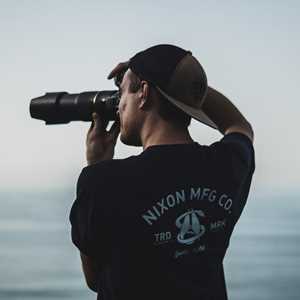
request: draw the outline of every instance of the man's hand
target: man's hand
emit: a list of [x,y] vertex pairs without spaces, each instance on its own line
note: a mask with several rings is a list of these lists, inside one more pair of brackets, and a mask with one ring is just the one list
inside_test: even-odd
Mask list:
[[86,139],[86,157],[88,165],[104,160],[108,160],[113,158],[114,154],[114,150],[120,130],[119,120],[115,121],[109,131],[105,130],[108,124],[108,121],[103,121],[97,113],[93,113],[93,120],[91,126],[88,131]]
[[123,72],[128,69],[129,63],[129,61],[125,61],[127,62],[122,62],[120,63],[115,67],[114,68],[109,74],[107,78],[107,79],[111,79],[113,78],[122,72]]
[[[86,157],[88,165],[104,160],[108,160],[113,158],[114,154],[114,150],[120,130],[120,124],[118,119],[113,125],[108,132],[106,129],[108,122],[101,119],[97,113],[93,113],[93,120],[91,126],[88,131],[86,139]],[[107,79],[111,79],[117,76],[128,68],[129,61],[125,61],[118,64],[108,75]]]

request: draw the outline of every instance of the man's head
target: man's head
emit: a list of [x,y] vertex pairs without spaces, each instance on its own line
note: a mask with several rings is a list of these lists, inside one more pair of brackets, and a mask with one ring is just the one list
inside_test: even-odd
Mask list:
[[141,146],[141,131],[146,121],[150,119],[155,122],[166,122],[179,129],[187,129],[191,120],[191,116],[204,123],[213,127],[214,126],[201,109],[207,90],[207,81],[205,72],[199,62],[193,57],[191,52],[172,45],[158,45],[149,48],[136,54],[129,60],[126,72],[121,83],[120,90],[122,94],[119,109],[121,124],[121,140],[126,144]]
[[119,88],[121,94],[121,98],[119,106],[119,112],[121,127],[121,141],[127,145],[141,146],[141,132],[146,121],[150,119],[165,122],[171,123],[174,128],[185,129],[190,125],[191,117],[179,109],[173,104],[168,101],[163,95],[159,93],[151,83],[140,78],[129,68],[124,75],[123,79]]

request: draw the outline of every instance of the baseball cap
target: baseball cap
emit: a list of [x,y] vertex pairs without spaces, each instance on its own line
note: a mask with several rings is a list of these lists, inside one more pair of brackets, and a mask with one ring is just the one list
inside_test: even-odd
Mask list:
[[203,68],[197,59],[192,54],[192,52],[170,44],[161,44],[153,46],[134,55],[129,61],[128,66],[132,72],[142,79],[150,82],[165,98],[187,114],[206,125],[216,129],[219,127],[211,120],[201,108],[206,96],[208,87],[206,74]]

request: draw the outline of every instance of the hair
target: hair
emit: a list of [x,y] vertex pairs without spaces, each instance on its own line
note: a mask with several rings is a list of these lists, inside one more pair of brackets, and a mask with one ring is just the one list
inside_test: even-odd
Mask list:
[[[159,99],[160,104],[158,110],[159,115],[165,120],[168,121],[185,128],[189,127],[191,123],[191,116],[190,116],[178,108],[161,94],[160,92],[157,92]],[[137,92],[141,86],[141,80],[137,75],[132,72],[130,72],[130,77],[129,90],[132,94],[133,93]],[[149,86],[153,87],[151,84]]]

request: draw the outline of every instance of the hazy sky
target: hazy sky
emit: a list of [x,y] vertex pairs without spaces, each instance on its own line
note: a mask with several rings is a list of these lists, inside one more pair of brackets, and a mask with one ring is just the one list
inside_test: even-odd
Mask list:
[[[255,131],[256,168],[252,185],[253,192],[282,193],[297,191],[300,181],[299,101],[300,49],[299,35],[300,29],[300,6],[298,1],[129,1],[6,1],[0,0],[0,36],[1,44],[0,67],[1,119],[0,176],[1,188],[30,189],[74,186],[81,170],[85,165],[85,137],[90,124],[83,122],[75,122],[64,125],[46,126],[44,122],[30,118],[29,110],[30,99],[51,91],[80,92],[90,90],[114,89],[113,82],[106,80],[107,73],[120,61],[124,61],[139,51],[158,43],[172,43],[192,51],[205,68],[209,83],[229,97],[251,123]],[[191,127],[192,137],[201,144],[209,144],[223,137],[219,132],[194,121]],[[143,149],[125,146],[118,141],[115,158],[120,158],[139,153]]]

